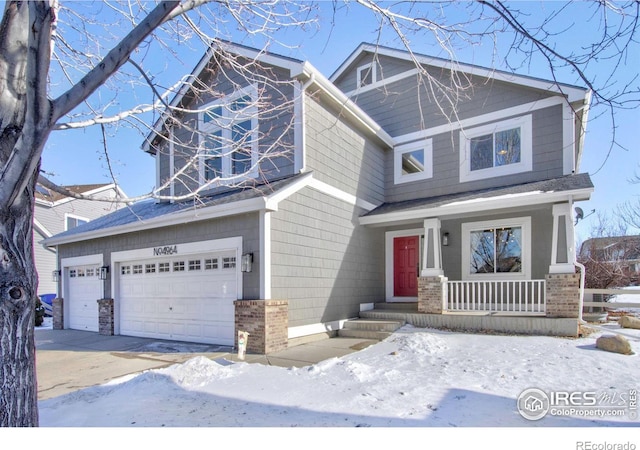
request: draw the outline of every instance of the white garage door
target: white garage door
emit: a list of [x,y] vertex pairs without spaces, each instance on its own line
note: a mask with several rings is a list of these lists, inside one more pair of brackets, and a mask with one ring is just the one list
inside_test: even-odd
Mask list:
[[89,265],[85,266],[77,266],[69,267],[67,272],[69,328],[79,330],[92,331],[99,332],[98,305],[97,301],[102,297],[101,286],[101,281],[99,278],[99,266],[95,265]]
[[120,334],[125,335],[228,345],[234,345],[234,302],[237,298],[237,272],[235,252],[220,253],[120,263],[119,272]]

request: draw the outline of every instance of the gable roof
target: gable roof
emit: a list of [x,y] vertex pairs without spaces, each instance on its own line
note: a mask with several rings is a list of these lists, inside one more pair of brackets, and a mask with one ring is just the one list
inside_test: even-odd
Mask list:
[[439,217],[521,206],[532,206],[538,204],[546,204],[565,200],[570,197],[573,201],[587,200],[595,188],[588,174],[574,174],[552,179],[502,187],[429,197],[397,202],[385,203],[360,218],[360,223],[364,225],[384,225],[394,222],[417,220],[427,217]]
[[311,176],[311,172],[293,176],[260,185],[235,188],[227,191],[195,199],[177,202],[163,202],[159,203],[154,200],[146,200],[138,202],[44,240],[44,245],[51,246],[156,228],[166,226],[176,225],[265,209],[268,207],[268,200],[282,192],[295,183]]
[[400,50],[374,44],[362,42],[358,47],[336,70],[329,78],[333,83],[341,77],[362,54],[369,53],[377,54],[412,62],[416,61],[421,64],[487,78],[493,79],[526,87],[539,89],[565,95],[570,103],[581,101],[585,103],[589,101],[590,91],[583,87],[547,80],[540,78],[512,73],[471,64],[456,62],[446,59],[434,57],[418,53],[410,53],[405,50]]
[[[60,193],[47,188],[39,183],[36,186],[35,198],[37,204],[49,206],[56,206],[69,201],[76,200],[75,198]],[[62,187],[74,193],[89,196],[95,195],[101,192],[107,191],[111,189],[118,191],[123,199],[127,196],[113,183],[103,183],[101,184],[67,185]]]
[[[180,89],[169,103],[170,107],[178,105],[190,89],[189,80],[197,79],[213,57],[216,51],[221,51],[237,55],[242,57],[289,70],[290,77],[300,79],[304,82],[303,88],[308,88],[313,85],[319,89],[331,100],[341,107],[348,115],[356,119],[357,123],[366,131],[372,133],[389,147],[393,147],[393,139],[374,120],[349,98],[310,63],[258,49],[234,43],[222,41],[215,41],[208,49],[182,85]],[[155,154],[155,149],[150,145],[161,132],[164,120],[161,116],[155,123],[152,130],[144,141],[141,147],[146,153]]]

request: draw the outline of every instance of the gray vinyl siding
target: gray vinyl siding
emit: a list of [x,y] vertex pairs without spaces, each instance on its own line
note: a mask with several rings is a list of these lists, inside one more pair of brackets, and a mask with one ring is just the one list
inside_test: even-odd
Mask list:
[[[243,274],[243,299],[258,299],[260,294],[260,246],[258,213],[248,213],[242,215],[152,229],[75,243],[59,245],[59,259],[97,254],[103,254],[105,264],[111,265],[111,253],[115,252],[195,242],[241,236],[243,240],[243,246],[242,253],[254,252],[254,260],[252,272]],[[105,282],[105,294],[108,298],[112,295],[110,282]]]
[[57,269],[57,262],[55,250],[51,251],[42,246],[42,245],[38,242],[46,238],[34,230],[34,254],[38,276],[38,295],[48,294],[57,292],[57,283],[52,280],[52,272]]
[[394,153],[390,151],[386,153],[386,168],[385,181],[387,188],[386,202],[392,202],[478,190],[494,187],[518,184],[563,176],[563,159],[562,106],[558,105],[532,112],[532,171],[460,183],[460,130],[432,136],[433,150],[433,177],[429,179],[394,185]]
[[[442,93],[437,93],[438,103],[434,99],[434,95],[428,90],[427,86],[414,75],[377,89],[373,89],[357,95],[353,100],[393,137],[399,136],[450,123],[497,111],[549,97],[546,92],[493,80],[489,81],[479,77],[469,77],[470,86],[460,93],[460,98],[456,99],[454,115],[452,106],[443,98]],[[433,75],[438,77],[438,81],[446,85],[450,82],[441,76],[441,71],[433,71]]]
[[[111,202],[72,199],[53,206],[36,203],[34,214],[35,218],[51,235],[55,235],[66,230],[66,220],[65,215],[69,214],[91,220],[115,211],[125,205]],[[34,230],[34,255],[39,279],[38,294],[56,293],[58,284],[52,281],[52,271],[57,269],[57,262],[55,253],[45,248],[39,243],[46,237]],[[95,195],[98,198],[115,198],[115,191],[111,189]]]
[[351,65],[353,69],[344,73],[334,84],[344,92],[351,92],[357,88],[357,74],[358,68],[367,64],[371,64],[375,62],[377,70],[377,80],[386,79],[413,69],[415,69],[415,65],[410,62],[382,55],[376,55],[366,52]]
[[280,204],[277,212],[273,213],[271,233],[272,251],[272,298],[289,299],[289,327],[328,322],[358,316],[360,303],[384,301],[384,230],[358,226],[358,216],[362,213],[360,209],[310,188],[305,188]]
[[306,115],[305,121],[306,131],[306,160],[307,170],[313,171],[315,178],[352,195],[377,205],[384,201],[384,188],[385,158],[384,151],[361,133],[334,109],[314,97],[306,96]]
[[470,218],[446,220],[441,221],[441,233],[447,232],[450,234],[449,241],[450,245],[441,247],[444,273],[451,280],[461,280],[462,268],[462,253],[469,249],[462,249],[462,223],[506,219],[517,217],[531,217],[531,259],[532,279],[544,279],[549,270],[551,259],[553,219],[551,206],[547,205],[542,208],[499,214],[490,214]]
[[[241,73],[228,67],[222,69],[206,68],[201,75],[203,83],[212,87],[212,92],[208,90],[199,94],[198,98],[194,99],[192,94],[185,95],[182,107],[190,109],[198,109],[252,84],[257,84],[261,97],[258,104],[259,136],[259,150],[262,160],[259,168],[260,180],[270,180],[294,174],[294,138],[293,115],[294,89],[287,70],[273,66],[253,64],[244,68],[250,72]],[[199,145],[200,135],[198,131],[198,114],[187,113],[182,120],[183,125],[174,127],[175,144],[174,149],[174,170],[177,171],[189,164],[184,175],[179,176],[174,186],[175,195],[187,195],[199,186],[199,175],[200,161],[191,161]],[[169,153],[164,143],[160,164],[161,177],[169,175]],[[249,64],[248,60],[238,62],[243,65]],[[222,187],[217,190],[227,189]]]

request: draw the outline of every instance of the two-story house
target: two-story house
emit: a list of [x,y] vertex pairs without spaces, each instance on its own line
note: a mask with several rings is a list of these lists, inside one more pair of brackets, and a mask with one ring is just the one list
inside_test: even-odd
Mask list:
[[[142,148],[156,159],[158,189],[167,199],[140,203],[46,240],[58,249],[62,273],[55,326],[98,330],[105,334],[119,334],[233,345],[237,330],[249,331],[254,351],[270,352],[286,347],[292,339],[338,329],[373,306],[403,304],[403,310],[383,309],[381,317],[400,317],[415,325],[577,335],[580,299],[576,270],[572,214],[573,202],[588,199],[594,187],[587,175],[578,173],[590,96],[586,89],[363,44],[328,78],[305,62],[234,44],[215,44],[191,73],[192,81],[170,103],[181,115],[179,120],[159,121]],[[100,299],[100,307],[77,325],[78,306],[91,298]],[[75,288],[88,273],[102,272],[86,296]],[[462,80],[466,89],[448,103],[441,96]],[[198,199],[180,200],[197,191]]]
[[49,296],[57,294],[57,270],[57,257],[54,249],[42,244],[42,240],[71,229],[119,209],[124,204],[116,202],[116,198],[122,199],[127,197],[115,184],[102,184],[72,185],[63,187],[74,193],[84,195],[100,201],[73,198],[50,190],[40,184],[36,185],[34,216],[34,254],[37,272],[39,276],[38,295],[43,296]]

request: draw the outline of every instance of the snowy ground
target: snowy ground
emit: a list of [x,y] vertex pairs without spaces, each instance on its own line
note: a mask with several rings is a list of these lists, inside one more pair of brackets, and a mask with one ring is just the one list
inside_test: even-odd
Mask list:
[[[456,333],[405,326],[385,341],[345,357],[331,359],[307,368],[286,368],[199,358],[161,370],[152,370],[39,403],[41,426],[54,433],[73,427],[119,427],[117,433],[95,434],[96,428],[89,429],[92,437],[103,436],[107,440],[120,436],[126,441],[143,436],[155,448],[173,448],[186,437],[226,436],[234,442],[259,444],[271,433],[295,427],[309,431],[316,439],[304,435],[305,447],[324,448],[328,430],[338,433],[361,427],[369,428],[367,434],[358,433],[357,439],[368,438],[367,447],[386,448],[414,435],[416,440],[433,442],[436,437],[450,443],[446,448],[512,449],[510,442],[517,440],[519,449],[538,448],[544,443],[549,448],[599,448],[577,445],[576,441],[632,443],[640,450],[640,420],[629,407],[633,391],[640,391],[640,330],[621,329],[614,323],[602,324],[597,332],[579,339]],[[537,388],[545,392],[589,392],[597,398],[597,408],[578,407],[570,416],[547,416],[537,421],[526,420],[518,413],[517,400],[523,390]],[[629,356],[605,352],[594,348],[598,335],[622,333],[629,339],[635,354]],[[287,434],[275,438],[286,443],[286,448],[300,448],[299,442],[287,440]],[[604,417],[585,416],[584,409],[599,409]],[[258,434],[240,431],[238,427],[260,427]],[[161,426],[173,430],[172,434],[156,434]],[[497,442],[493,433],[497,430],[508,439]],[[89,437],[83,430],[75,430],[73,435]],[[610,411],[622,411],[623,416],[612,416]],[[391,433],[379,436],[381,429]],[[354,437],[347,432],[345,439]]]

